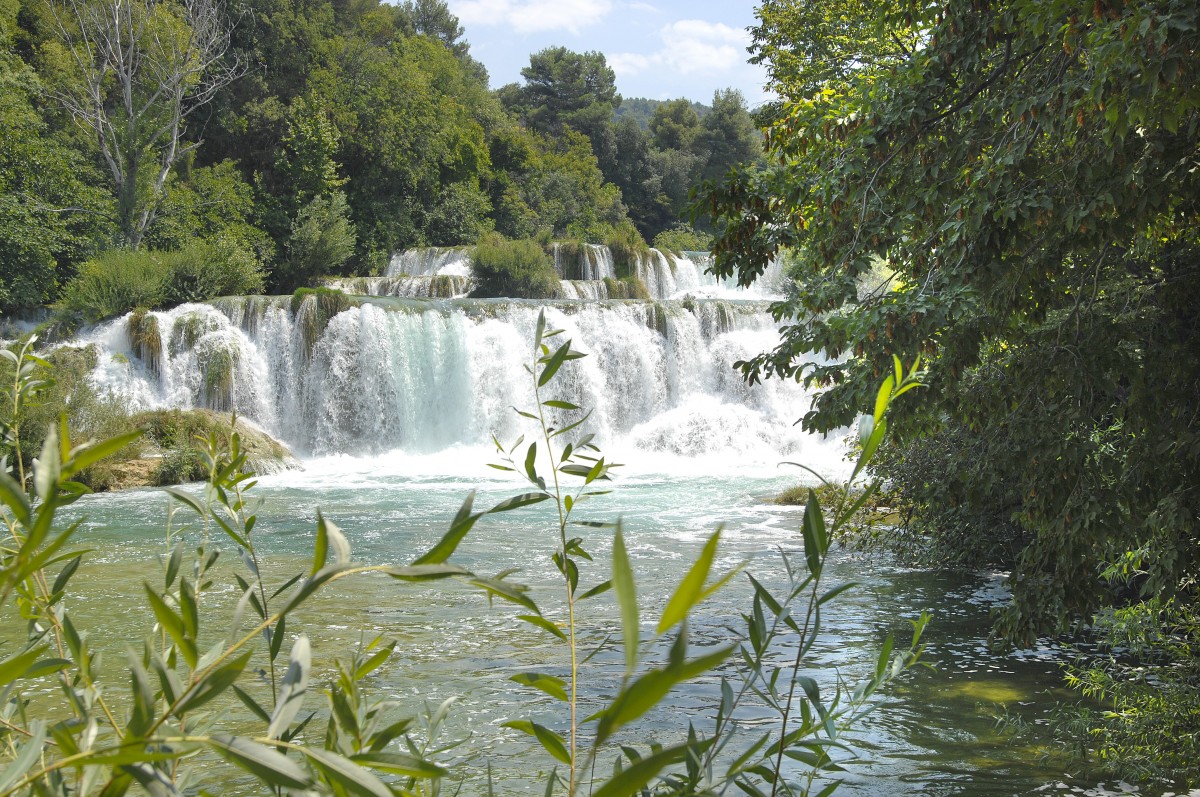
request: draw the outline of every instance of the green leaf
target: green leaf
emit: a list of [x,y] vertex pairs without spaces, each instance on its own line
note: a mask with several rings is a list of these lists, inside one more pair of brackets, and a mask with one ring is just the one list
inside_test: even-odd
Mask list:
[[824,521],[821,508],[814,490],[810,490],[802,522],[802,528],[806,560],[809,572],[816,577],[820,575],[826,549],[825,541],[823,537]]
[[198,653],[194,641],[187,636],[182,618],[161,598],[148,582],[144,582],[144,588],[156,619],[160,626],[172,640],[190,667],[195,667],[198,659]]
[[47,645],[41,645],[9,657],[0,662],[0,686],[3,686],[23,677],[41,654],[47,649]]
[[169,495],[194,510],[201,516],[205,516],[206,512],[204,506],[193,496],[181,490],[171,487],[167,487],[163,490]]
[[357,668],[354,673],[354,680],[360,680],[376,670],[384,664],[394,651],[397,643],[393,641],[385,645]]
[[154,696],[150,684],[149,676],[143,666],[139,656],[131,652],[129,658],[130,664],[131,694],[133,701],[132,711],[127,726],[127,736],[134,738],[142,736],[155,720],[155,711]]
[[467,496],[452,522],[449,530],[434,548],[413,562],[413,565],[440,564],[447,560],[478,519],[483,513],[471,513],[474,495],[473,490]]
[[50,500],[62,476],[61,469],[61,455],[59,447],[59,434],[57,428],[52,425],[47,432],[40,455],[33,463],[34,475],[34,484],[37,495],[44,501]]
[[716,554],[721,532],[720,528],[707,540],[701,553],[675,591],[665,609],[657,627],[657,633],[661,634],[687,617],[692,608],[712,592],[705,590],[705,585]]
[[888,405],[893,390],[898,383],[898,379],[894,377],[890,377],[883,381],[878,390],[874,410],[873,417],[876,423],[882,419]]
[[528,720],[513,720],[501,724],[502,726],[521,731],[537,739],[546,750],[555,758],[565,764],[571,765],[571,757],[564,741],[557,733],[543,726]]
[[143,433],[142,429],[122,434],[101,442],[79,448],[63,465],[62,472],[64,477],[69,477],[80,472],[103,459],[116,453],[141,437]]
[[433,762],[406,753],[389,751],[377,751],[353,755],[348,759],[356,764],[389,773],[413,778],[426,779],[445,777],[448,773],[446,769]]
[[536,472],[536,456],[537,444],[534,442],[529,445],[524,465],[526,474],[531,481],[536,483],[539,480]]
[[570,352],[571,341],[569,340],[548,357],[543,357],[540,361],[546,364],[538,380],[538,388],[545,386],[554,376],[567,359]]
[[543,617],[535,615],[519,615],[518,619],[522,620],[550,633],[565,642],[567,641],[567,637],[561,629],[551,621]]
[[566,682],[560,678],[544,674],[531,672],[524,672],[509,677],[513,682],[538,689],[565,703],[569,698],[566,689]]
[[266,735],[270,738],[279,738],[288,728],[301,707],[306,693],[311,669],[311,648],[307,635],[301,634],[294,643],[289,656],[289,663]]
[[540,610],[529,596],[525,594],[526,589],[523,585],[519,585],[497,578],[477,577],[471,579],[470,583],[483,589],[490,595],[494,595],[527,608],[540,615]]
[[549,400],[541,402],[543,405],[554,408],[573,411],[581,409],[579,406],[567,401],[557,400]]
[[487,513],[497,513],[539,503],[550,498],[550,496],[544,493],[526,493],[508,498],[489,509]]
[[32,509],[28,498],[23,489],[6,473],[0,470],[0,501],[12,511],[17,521],[23,526],[27,528],[31,526]]
[[253,697],[236,685],[231,688],[240,701],[254,714],[265,723],[270,724],[272,718],[266,711]]
[[688,748],[686,744],[667,748],[648,754],[632,765],[616,773],[593,793],[593,797],[629,797],[637,793],[656,775],[665,767],[683,760]]
[[174,715],[178,716],[189,711],[193,711],[217,697],[237,681],[254,651],[248,651],[204,676],[191,686],[175,707]]
[[663,668],[655,669],[645,673],[620,691],[607,709],[600,713],[597,731],[597,744],[603,743],[619,728],[643,715],[659,703],[675,685],[699,675],[720,664],[734,650],[731,646],[690,661],[679,660]]
[[399,580],[410,581],[420,581],[435,580],[455,576],[473,576],[472,572],[456,565],[440,564],[428,564],[424,565],[396,566],[386,568],[383,572],[388,575]]
[[350,760],[329,751],[306,746],[302,748],[302,752],[309,757],[316,767],[324,773],[329,780],[351,792],[366,797],[394,797],[393,791],[368,770]]
[[612,581],[608,580],[599,584],[583,593],[577,597],[577,601],[582,601],[597,596],[606,592],[613,587]]
[[0,775],[0,791],[8,790],[21,779],[41,756],[46,738],[45,722],[38,719],[32,721],[30,727],[30,736],[13,759]]
[[640,650],[640,625],[635,582],[623,537],[623,532],[619,523],[613,546],[612,582],[620,610],[627,677],[632,673],[636,666]]
[[241,737],[218,733],[213,735],[208,741],[209,746],[224,759],[255,776],[261,781],[271,786],[289,789],[306,789],[313,785],[313,778],[305,769],[295,762],[273,749]]

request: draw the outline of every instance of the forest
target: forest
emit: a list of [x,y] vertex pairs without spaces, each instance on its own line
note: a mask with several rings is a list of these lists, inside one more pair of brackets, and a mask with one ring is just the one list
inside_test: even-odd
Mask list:
[[690,189],[761,155],[761,137],[739,92],[720,89],[700,112],[688,100],[635,102],[637,113],[618,115],[623,103],[603,54],[553,47],[531,55],[522,83],[490,89],[484,66],[472,58],[463,29],[441,0],[380,3],[288,2],[238,5],[199,0],[179,4],[10,1],[0,9],[0,127],[0,307],[6,314],[59,302],[66,316],[92,321],[137,307],[153,307],[229,294],[290,292],[323,276],[378,274],[393,252],[412,247],[473,244],[487,232],[513,239],[650,242],[662,234],[676,248],[705,249],[706,233],[683,220]]

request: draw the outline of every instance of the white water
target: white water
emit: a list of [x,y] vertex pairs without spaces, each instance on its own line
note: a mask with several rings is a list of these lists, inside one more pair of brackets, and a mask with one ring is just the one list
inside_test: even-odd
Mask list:
[[[528,429],[511,407],[533,407],[532,385],[526,370],[539,306],[528,302],[487,301],[366,303],[339,313],[318,333],[305,331],[306,318],[314,309],[311,297],[294,315],[284,301],[226,301],[218,307],[193,304],[154,314],[164,342],[158,373],[134,354],[123,318],[99,327],[86,339],[101,350],[93,382],[134,410],[167,407],[232,409],[268,430],[302,455],[435,455],[450,449],[488,447],[493,435],[509,441]],[[798,384],[774,380],[750,388],[730,365],[775,345],[779,340],[761,304],[709,301],[692,303],[596,302],[545,305],[547,320],[588,357],[565,364],[547,397],[564,399],[594,411],[586,426],[607,448],[636,458],[686,458],[690,468],[726,470],[734,461],[749,466],[799,458],[812,465],[839,470],[843,444],[801,433],[792,423],[808,409],[810,397]],[[229,390],[209,371],[230,362]]]
[[403,276],[470,276],[470,249],[461,247],[451,248],[430,247],[403,251],[394,254],[389,264],[386,275],[390,277]]

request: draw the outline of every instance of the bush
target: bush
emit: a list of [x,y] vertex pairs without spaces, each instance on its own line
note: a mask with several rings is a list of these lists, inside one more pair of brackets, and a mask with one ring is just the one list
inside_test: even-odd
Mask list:
[[164,303],[169,305],[204,301],[216,297],[260,293],[263,289],[263,267],[254,251],[231,236],[222,236],[206,241],[195,241],[178,251],[163,255],[170,268],[170,274],[165,290]]
[[619,278],[630,277],[634,272],[634,266],[638,258],[648,255],[649,251],[648,246],[634,225],[628,221],[624,221],[613,229],[605,238],[604,242],[613,255],[614,269]]
[[477,244],[471,259],[471,268],[476,287],[472,295],[480,298],[503,297],[513,297],[542,299],[555,297],[559,291],[559,279],[554,269],[553,260],[538,243],[530,240],[509,241],[497,234],[489,234],[482,237]]
[[254,251],[232,236],[219,236],[210,240],[196,240],[178,251],[134,250],[111,250],[85,263],[76,277],[67,284],[57,308],[61,316],[75,316],[90,324],[124,314],[138,308],[157,308],[188,302],[198,302],[221,296],[261,292],[263,288],[262,265]]
[[678,253],[689,251],[706,252],[710,250],[712,243],[712,236],[702,231],[698,231],[687,225],[680,224],[656,234],[653,244],[656,249]]
[[170,265],[160,252],[117,249],[108,251],[84,263],[77,276],[67,284],[57,308],[62,313],[79,316],[89,323],[124,314],[138,307],[151,308],[161,306],[166,297],[171,274]]
[[285,291],[312,285],[318,276],[337,273],[342,265],[354,254],[357,238],[355,227],[351,220],[345,193],[335,192],[328,196],[315,198],[299,212],[293,223],[287,247],[287,259],[283,269],[275,278],[277,284]]

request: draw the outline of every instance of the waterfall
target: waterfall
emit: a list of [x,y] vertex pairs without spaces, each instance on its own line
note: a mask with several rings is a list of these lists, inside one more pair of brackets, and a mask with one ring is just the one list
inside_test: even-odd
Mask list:
[[[626,272],[643,283],[650,298],[660,300],[685,298],[780,299],[784,292],[784,274],[779,260],[773,262],[751,288],[740,288],[734,279],[720,280],[705,272],[711,261],[708,252],[674,253],[651,249],[635,255]],[[325,285],[355,295],[413,298],[459,298],[467,296],[473,287],[470,277],[470,247],[422,248],[398,252],[392,257],[385,277],[363,277],[325,280]],[[609,247],[597,244],[553,243],[552,250],[555,270],[563,281],[561,298],[588,301],[638,297],[628,286],[617,287],[619,270]]]
[[436,275],[470,277],[470,249],[463,247],[442,248],[437,246],[403,251],[394,254],[387,268],[386,277],[405,276],[432,276]]
[[411,276],[405,275],[378,277],[360,277],[328,279],[323,282],[324,286],[342,291],[348,294],[365,296],[440,299],[466,297],[474,287],[471,277],[457,274],[440,274]]
[[486,445],[492,435],[511,440],[526,429],[511,407],[533,405],[532,389],[526,371],[538,309],[544,306],[548,322],[588,356],[565,365],[555,383],[557,397],[594,410],[587,424],[600,440],[639,451],[683,455],[755,456],[775,459],[794,455],[812,441],[791,424],[808,406],[809,396],[797,383],[774,379],[751,388],[730,366],[779,342],[763,302],[709,300],[653,302],[601,301],[531,303],[506,300],[458,300],[434,303],[399,299],[346,299],[342,305],[322,305],[322,297],[312,294],[299,303],[250,297],[151,313],[163,343],[156,368],[138,356],[127,317],[96,328],[88,338],[101,352],[92,382],[133,410],[161,407],[203,407],[245,415],[302,454],[372,454],[395,449],[416,453],[436,452],[458,445]]

